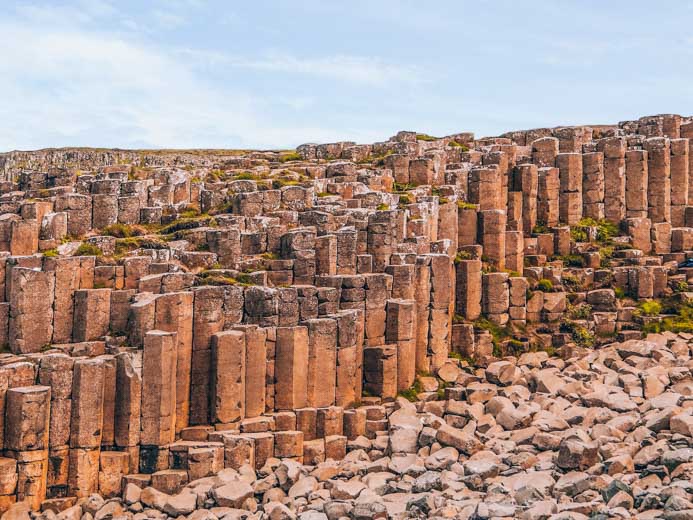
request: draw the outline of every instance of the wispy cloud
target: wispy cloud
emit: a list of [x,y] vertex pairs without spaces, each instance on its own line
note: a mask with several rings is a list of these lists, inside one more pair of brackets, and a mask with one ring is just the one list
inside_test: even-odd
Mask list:
[[399,82],[418,83],[423,81],[422,73],[416,67],[386,63],[376,58],[340,55],[317,58],[301,58],[287,54],[277,53],[272,53],[258,59],[229,59],[229,65],[237,67],[265,71],[311,75],[313,76],[374,86],[384,86]]
[[337,55],[318,57],[300,57],[287,53],[271,51],[255,57],[242,57],[226,53],[193,49],[179,49],[177,53],[212,66],[225,66],[242,69],[291,75],[300,75],[346,82],[374,87],[384,87],[395,84],[422,84],[430,81],[419,67],[386,62],[376,57]]
[[[267,112],[268,99],[232,85],[207,82],[191,61],[181,60],[179,50],[149,44],[118,32],[93,31],[90,26],[99,15],[115,16],[109,3],[87,0],[80,16],[71,8],[31,5],[0,21],[0,44],[5,52],[0,64],[0,98],[4,99],[0,107],[0,150],[49,146],[82,145],[152,147],[282,147],[310,140],[328,141],[350,136],[348,130],[340,132],[314,125],[279,122]],[[255,62],[240,62],[224,57],[239,67],[295,72],[380,85],[402,72],[361,58],[327,58],[315,61],[275,56]],[[313,102],[309,96],[285,97],[273,101],[301,111]],[[177,24],[177,19],[168,19],[169,24]]]

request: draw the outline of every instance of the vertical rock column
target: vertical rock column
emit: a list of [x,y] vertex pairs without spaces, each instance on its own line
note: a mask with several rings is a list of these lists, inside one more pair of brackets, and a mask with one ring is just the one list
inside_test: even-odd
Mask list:
[[453,201],[454,202],[443,203],[438,206],[438,240],[449,240],[450,242],[448,253],[451,257],[454,257],[458,247],[458,210],[457,203]]
[[354,227],[344,227],[337,231],[337,261],[336,274],[345,275],[351,275],[356,274],[356,261],[357,251],[358,233]]
[[82,289],[74,292],[73,341],[78,342],[92,341],[99,339],[108,333],[110,322],[111,289]]
[[325,235],[316,238],[316,275],[337,275],[337,270],[338,258],[337,237],[334,235]]
[[146,334],[144,345],[142,381],[141,428],[140,473],[149,473],[168,468],[168,450],[166,446],[175,440],[176,414],[176,382],[177,342],[176,333],[157,330],[152,330]]
[[177,342],[176,347],[176,433],[189,425],[193,342],[193,292],[175,292],[159,295],[156,300],[155,329],[175,333]]
[[76,290],[92,288],[93,284],[94,257],[56,257],[54,258],[44,258],[44,271],[53,272],[55,276],[54,330],[52,342],[57,344],[72,342],[74,302],[74,294]]
[[[16,496],[18,501],[27,501],[32,509],[37,510],[46,496],[46,489],[48,466],[49,427],[50,405],[50,387],[37,385],[9,389],[6,397],[5,452],[8,457],[16,461],[17,478],[16,483]],[[5,467],[12,464],[4,463],[1,465]]]
[[293,259],[294,279],[294,284],[305,284],[312,285],[314,281],[316,269],[315,249],[316,245],[316,231],[310,228],[298,228],[290,231],[281,236],[281,255],[283,259]]
[[[417,257],[415,268],[415,289],[416,313],[416,371],[428,371],[428,357],[427,359],[430,324],[429,320],[431,292],[431,261],[430,256],[424,255]],[[375,359],[376,353],[371,353],[371,360]]]
[[267,330],[254,325],[240,325],[233,328],[245,334],[245,403],[244,412],[246,418],[258,417],[265,412],[266,400],[267,349]]
[[362,354],[363,348],[363,327],[358,326],[362,319],[363,310],[352,309],[339,311],[335,316],[337,327],[337,346],[335,404],[342,407],[350,407],[360,400],[362,392],[363,358]]
[[497,167],[500,177],[501,189],[499,199],[500,208],[503,209],[507,206],[509,187],[510,176],[509,175],[510,169],[509,158],[509,154],[503,151],[497,150],[499,151],[492,151],[482,156],[482,161],[485,166],[495,165]]
[[457,227],[458,233],[458,248],[463,246],[472,245],[477,243],[478,213],[478,207],[465,207],[463,206],[458,208],[458,223]]
[[673,139],[670,141],[671,151],[670,165],[671,179],[671,222],[673,227],[683,227],[685,224],[685,208],[688,203],[689,193],[688,194],[689,182],[689,139]]
[[508,279],[508,273],[500,273],[496,272],[483,274],[482,279],[482,309],[489,319],[500,325],[505,325],[509,319],[508,310],[510,306]]
[[538,189],[537,212],[537,222],[548,227],[556,227],[559,222],[559,195],[560,189],[558,168],[552,167],[544,167],[538,169]]
[[604,214],[606,219],[617,224],[626,217],[625,197],[626,193],[625,158],[626,146],[626,139],[615,137],[601,140],[598,144],[598,148],[604,155],[604,184],[605,188],[604,201]]
[[139,468],[139,450],[141,426],[142,376],[141,372],[142,354],[138,353],[121,353],[116,356],[116,395],[114,419],[114,427],[115,445],[129,454],[128,468],[136,472]]
[[556,158],[559,152],[559,139],[552,137],[543,137],[535,140],[531,143],[532,151],[532,162],[540,168],[543,167],[552,167],[556,166]]
[[670,163],[670,144],[669,139],[660,137],[655,137],[646,140],[644,145],[648,155],[648,215],[653,224],[671,221],[671,186]]
[[522,277],[509,277],[509,317],[513,324],[522,325],[526,324],[526,318],[527,292],[529,285],[526,278]]
[[63,211],[67,213],[67,231],[70,236],[75,237],[80,237],[86,234],[92,228],[92,200],[91,196],[72,193],[57,196],[55,204],[55,211],[59,212]]
[[307,400],[307,407],[324,407],[331,406],[335,403],[336,383],[337,349],[337,323],[334,319],[326,318],[319,318],[306,321],[308,332]]
[[70,440],[74,359],[64,354],[50,354],[41,359],[38,376],[39,384],[51,387],[49,442],[49,453],[50,469],[47,482],[48,496],[62,496],[68,493],[69,444]]
[[491,263],[501,270],[505,268],[505,245],[506,223],[506,215],[504,210],[487,210],[479,212],[479,236],[478,241],[483,247],[483,254],[486,261]]
[[211,346],[212,383],[210,408],[212,413],[212,422],[226,425],[236,423],[245,418],[245,377],[246,347],[245,334],[240,331],[233,330],[215,333],[212,337]]
[[391,297],[392,289],[392,276],[384,273],[373,273],[364,275],[365,303],[365,339],[367,344],[371,346],[382,345],[385,339],[386,307],[387,300]]
[[193,312],[193,337],[191,367],[190,412],[190,424],[197,425],[208,424],[210,417],[209,408],[210,396],[209,389],[211,385],[211,338],[213,334],[222,330],[224,324],[223,315],[224,287],[207,286],[194,289]]
[[389,263],[394,247],[395,236],[394,229],[397,216],[397,210],[390,210],[388,211],[377,211],[370,214],[368,218],[367,239],[367,251],[373,258],[373,272],[383,272],[385,268]]
[[431,288],[430,303],[428,347],[427,358],[428,371],[432,372],[441,366],[447,360],[451,338],[452,317],[451,313],[455,287],[453,266],[449,257],[443,254],[430,254],[430,284]]
[[308,352],[309,346],[308,329],[302,325],[294,327],[280,327],[276,328],[275,381],[275,409],[280,410],[291,410],[305,407],[307,403]]
[[70,436],[69,477],[68,482],[69,494],[82,498],[98,491],[98,480],[99,458],[103,427],[105,367],[104,361],[97,358],[91,359],[80,359],[75,361],[73,374],[72,405]]
[[582,183],[582,191],[583,215],[596,220],[604,219],[604,198],[605,194],[604,183],[604,155],[600,151],[582,154],[582,170],[583,174]]
[[625,197],[627,218],[645,218],[648,214],[648,155],[646,150],[628,150],[626,153],[626,193]]
[[382,345],[364,348],[364,389],[370,394],[374,396],[379,396],[384,399],[396,397],[398,384],[397,379],[397,345]]
[[54,273],[19,267],[13,267],[10,276],[9,298],[10,305],[9,328],[9,347],[15,353],[33,353],[38,352],[46,345],[51,343],[53,330],[53,307],[55,283]]
[[529,236],[537,223],[537,202],[539,185],[538,184],[538,170],[536,165],[532,164],[521,164],[516,166],[514,173],[514,190],[522,193],[522,229],[527,236]]
[[688,158],[689,184],[688,188],[689,204],[693,204],[693,121],[680,125],[680,137],[688,139]]
[[582,217],[583,203],[582,191],[583,173],[582,155],[578,153],[559,153],[556,157],[556,165],[559,170],[560,193],[559,212],[561,221],[569,225],[576,225]]
[[385,341],[389,344],[397,345],[397,391],[405,390],[413,385],[416,374],[416,343],[415,334],[416,312],[416,301],[410,300],[389,299],[387,303],[387,320]]
[[466,320],[473,321],[479,318],[481,313],[481,294],[482,274],[481,269],[482,265],[480,260],[461,260],[456,262],[456,299],[455,297],[456,308],[455,312]]
[[502,195],[502,180],[500,170],[498,165],[493,164],[488,166],[472,168],[469,175],[469,188],[468,199],[470,203],[478,204],[481,211],[485,210],[504,209],[506,205],[501,199]]

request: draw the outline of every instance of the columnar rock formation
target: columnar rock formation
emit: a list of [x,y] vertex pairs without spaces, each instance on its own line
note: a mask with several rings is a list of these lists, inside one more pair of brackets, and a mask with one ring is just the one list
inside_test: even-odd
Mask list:
[[[505,431],[540,420],[543,396],[498,418],[505,402],[491,405],[471,365],[488,366],[485,377],[494,384],[555,396],[559,391],[553,371],[529,375],[515,363],[520,354],[542,350],[566,359],[588,356],[586,348],[641,339],[642,330],[689,332],[688,282],[693,272],[686,264],[693,253],[693,118],[664,114],[607,126],[535,129],[479,139],[466,132],[441,138],[403,131],[385,142],[363,145],[348,142],[302,145],[294,152],[56,150],[0,154],[0,346],[0,449],[0,511],[21,500],[33,508],[64,509],[95,492],[108,497],[150,486],[173,496],[189,481],[229,471],[266,470],[277,457],[314,465],[327,459],[340,460],[368,440],[372,457],[424,449],[433,458],[435,445],[453,447],[458,457],[471,456],[496,425],[484,422],[489,412]],[[425,391],[426,397],[412,413],[426,428],[401,425],[391,416],[409,408],[393,400]],[[605,381],[574,374],[574,379],[620,387],[634,399],[648,398],[624,372]],[[215,495],[215,504],[247,509],[259,490],[251,488],[232,499]],[[565,450],[582,450],[576,466],[571,453],[561,470],[586,469],[600,457],[570,444]],[[687,353],[689,336],[677,336],[674,357]],[[693,381],[684,360],[675,381]],[[542,358],[541,368],[558,370],[563,364]],[[612,428],[628,434],[638,421]],[[175,506],[153,508],[175,517]],[[466,399],[469,411],[450,412]],[[390,431],[390,448],[379,432]],[[425,411],[445,420],[418,417]],[[546,437],[543,444],[568,442]],[[401,448],[402,435],[412,446]]]

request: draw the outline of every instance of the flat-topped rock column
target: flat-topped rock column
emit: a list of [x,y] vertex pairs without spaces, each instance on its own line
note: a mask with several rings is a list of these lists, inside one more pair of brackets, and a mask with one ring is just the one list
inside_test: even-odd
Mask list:
[[625,196],[626,212],[626,218],[638,218],[647,217],[648,213],[648,155],[646,150],[628,150],[626,153],[626,192]]
[[412,300],[402,300],[392,299],[387,301],[387,319],[385,340],[389,344],[397,344],[397,385],[398,391],[405,390],[413,385],[416,374],[416,350],[415,335],[416,313],[416,302]]
[[671,222],[671,199],[670,144],[669,139],[660,137],[655,137],[646,140],[644,146],[648,154],[648,216],[653,223]]
[[5,423],[5,454],[16,461],[16,496],[18,501],[27,501],[32,509],[37,510],[46,496],[48,459],[50,408],[50,387],[36,385],[9,389],[6,398]]
[[560,196],[559,209],[560,220],[564,223],[570,225],[574,225],[578,223],[582,216],[583,204],[582,187],[583,179],[583,168],[582,155],[578,153],[559,153],[556,157],[556,165],[559,170]]
[[594,152],[582,154],[582,165],[583,169],[582,190],[583,216],[598,220],[604,218],[604,198],[605,194],[604,177],[604,156],[602,152]]
[[211,345],[212,363],[212,387],[210,392],[212,401],[210,407],[213,423],[229,424],[237,422],[245,417],[245,406],[246,390],[245,386],[246,362],[246,340],[245,335],[242,331],[230,330],[215,333],[212,337]]
[[46,345],[51,344],[53,331],[53,307],[55,284],[55,278],[54,273],[19,267],[13,267],[10,274],[11,282],[8,299],[10,304],[9,323],[9,348],[16,353],[27,353],[38,352]]
[[618,223],[626,216],[625,205],[626,182],[625,169],[625,161],[626,143],[623,138],[607,138],[598,142],[598,148],[604,155],[604,185],[605,189],[604,202],[604,210],[605,218],[614,223]]
[[683,227],[685,223],[685,208],[688,203],[689,195],[689,139],[671,139],[670,144],[671,155],[670,162],[671,184],[671,222],[673,227]]
[[306,407],[307,403],[308,365],[309,346],[308,329],[303,326],[294,327],[277,327],[276,333],[275,382],[275,409],[280,410],[289,410]]

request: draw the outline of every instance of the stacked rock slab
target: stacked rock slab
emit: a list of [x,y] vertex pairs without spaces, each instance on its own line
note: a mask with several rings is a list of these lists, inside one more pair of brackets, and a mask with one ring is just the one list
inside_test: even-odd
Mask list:
[[[397,440],[412,437],[409,421],[388,421],[382,406],[400,395],[427,392],[435,404],[434,377],[470,388],[465,398],[472,404],[486,391],[474,374],[450,366],[449,356],[487,366],[494,358],[534,350],[557,350],[566,357],[581,350],[582,331],[599,344],[639,337],[642,325],[662,321],[634,309],[638,299],[686,298],[693,271],[684,262],[693,256],[693,119],[663,114],[606,126],[531,129],[478,139],[467,133],[438,138],[404,131],[383,142],[363,145],[348,142],[299,146],[295,152],[150,152],[61,150],[0,154],[0,443],[0,510],[22,500],[35,509],[47,500],[63,505],[95,493],[114,498],[129,484],[152,484],[173,494],[191,480],[249,465],[258,470],[276,456],[312,464],[345,457],[348,441],[391,429]],[[465,435],[438,425],[446,444],[467,446]],[[514,379],[514,369],[494,367],[489,380]],[[489,431],[474,409],[463,419]],[[450,419],[450,428],[464,427],[462,419]],[[508,412],[504,424],[522,420]]]

